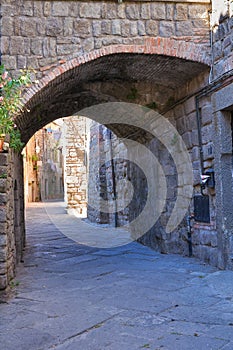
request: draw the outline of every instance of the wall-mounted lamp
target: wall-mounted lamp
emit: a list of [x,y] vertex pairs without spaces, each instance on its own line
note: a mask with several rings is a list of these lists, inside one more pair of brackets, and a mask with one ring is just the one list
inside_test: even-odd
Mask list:
[[204,189],[205,189],[207,185],[208,188],[215,188],[215,184],[214,171],[213,169],[209,169],[207,170],[206,170],[204,174],[201,175],[201,188]]
[[207,183],[210,178],[210,176],[206,174],[202,174],[204,175],[201,175],[201,186],[204,186],[205,187]]

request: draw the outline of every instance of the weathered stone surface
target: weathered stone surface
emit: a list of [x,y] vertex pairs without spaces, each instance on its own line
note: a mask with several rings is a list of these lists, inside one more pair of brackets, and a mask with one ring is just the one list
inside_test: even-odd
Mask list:
[[191,149],[193,145],[192,138],[192,133],[190,132],[185,132],[182,136],[183,139],[187,148],[190,149]]
[[202,140],[203,144],[205,144],[209,142],[213,139],[212,134],[213,136],[212,131],[212,125],[210,124],[208,125],[204,125],[202,128]]
[[164,3],[160,2],[156,3],[152,3],[151,6],[151,18],[157,20],[161,20],[166,19],[166,8]]
[[6,204],[8,199],[6,194],[4,193],[0,193],[0,205],[2,205]]
[[101,30],[102,34],[111,34],[112,30],[112,24],[110,20],[106,21],[102,21],[101,24]]
[[80,38],[85,38],[90,35],[91,31],[91,26],[89,21],[87,20],[81,20],[77,19],[74,23],[74,29],[77,34]]
[[121,20],[113,20],[112,23],[112,34],[115,35],[121,35]]
[[80,3],[80,17],[85,18],[100,18],[101,16],[101,4],[99,3],[92,3],[91,7],[90,4],[86,3]]
[[184,105],[184,111],[186,115],[189,115],[191,113],[195,113],[196,111],[195,98],[191,98],[187,100]]
[[104,3],[102,6],[102,18],[115,19],[118,17],[117,14],[117,8],[118,8],[117,4],[113,3]]
[[34,5],[32,1],[27,1],[23,3],[19,10],[20,10],[20,14],[26,16],[33,16],[33,5]]
[[6,215],[6,210],[4,206],[1,206],[0,209],[0,222],[2,222],[2,223],[6,222],[6,221],[7,215],[6,217],[7,213]]
[[193,35],[193,31],[192,24],[189,22],[185,21],[181,21],[176,23],[176,35],[178,36]]
[[73,32],[73,24],[74,22],[72,18],[65,18],[64,21],[64,36],[69,37],[67,36],[72,36]]
[[46,24],[46,35],[50,36],[54,36],[58,35],[62,33],[62,21],[60,19],[52,18],[50,20],[49,18]]
[[44,13],[43,12],[43,3],[41,2],[35,2],[34,5],[34,16],[37,17],[43,17]]
[[201,5],[194,5],[192,4],[188,6],[188,12],[189,18],[196,18],[207,19],[208,17],[208,10],[205,6]]
[[45,1],[43,7],[44,5],[44,15],[46,16],[50,16],[51,14],[52,3],[49,1]]
[[[97,19],[101,22],[127,18],[131,23],[122,24],[122,35],[124,39],[127,34],[128,40],[121,40],[127,46],[138,35],[143,36],[144,34],[151,36],[159,35],[153,24],[146,24],[146,21],[172,20],[175,24],[173,13],[175,5],[170,3],[166,4],[163,2],[139,3],[122,3],[122,4],[99,2],[78,3],[71,1],[50,3],[50,1],[38,2],[30,2],[30,6],[17,9],[17,14],[16,18],[13,22],[14,12],[14,5],[3,4],[3,15],[11,13],[12,15],[3,16],[4,31],[6,27],[6,32],[2,39],[3,47],[4,58],[9,64],[9,68],[13,68],[17,64],[21,67],[23,64],[23,60],[16,57],[18,52],[21,57],[23,54],[28,55],[26,62],[33,63],[31,55],[35,55],[33,68],[41,67],[41,62],[44,62],[49,66],[49,59],[44,60],[47,56],[48,50],[42,52],[43,57],[41,61],[41,52],[35,48],[34,43],[31,44],[29,38],[38,38],[38,36],[51,36],[61,40],[62,36],[64,40],[79,35],[79,28],[74,29],[72,23],[81,19],[88,21],[91,31],[82,29],[80,37],[85,39],[86,35],[97,37],[102,36],[102,40],[95,42],[95,47],[99,48],[104,44],[112,42],[111,38],[105,38],[105,36],[112,35],[119,35],[119,24],[115,24],[111,29],[109,24],[104,26],[109,28],[101,33],[99,28],[101,24],[93,23],[93,19]],[[200,20],[197,13],[193,10],[191,25],[195,30],[194,35],[209,35],[202,30],[199,30],[199,24],[195,21]],[[58,52],[53,51],[53,57],[57,57],[57,62],[61,59],[60,54],[67,55],[70,59],[77,51],[74,44],[74,51],[72,54],[67,48]],[[174,34],[172,26],[165,23],[161,25],[161,35],[167,37]],[[8,51],[11,47],[5,38],[10,36],[18,36],[18,47],[12,42],[12,50]],[[25,38],[23,46],[20,42],[22,35]],[[135,20],[141,22],[136,30]],[[89,47],[92,48],[92,45],[85,45],[85,49]],[[147,25],[148,29],[146,33],[144,29]],[[42,74],[38,72],[38,78]],[[9,61],[8,53],[11,56]],[[203,4],[203,9],[207,6]],[[208,23],[206,23],[206,29],[208,27]],[[20,16],[17,15],[20,11]],[[178,35],[183,35],[179,32]],[[205,25],[204,21],[202,25]],[[84,49],[83,47],[80,52]]]
[[138,30],[137,23],[135,22],[133,23],[131,23],[130,33],[132,37],[133,35],[133,37],[138,35]]
[[208,105],[204,105],[201,110],[202,125],[205,125],[211,123],[212,119],[212,117],[213,109],[211,104],[206,104]]
[[196,129],[197,127],[197,123],[196,112],[192,112],[194,113],[189,114],[186,119],[186,124],[187,130],[191,131]]
[[66,16],[64,17],[68,16],[69,12],[69,7],[65,2],[59,1],[58,2],[54,2],[52,5],[52,15],[55,16],[62,16],[60,17]]
[[0,166],[7,166],[8,164],[8,154],[6,153],[0,153]]
[[129,37],[130,35],[130,29],[131,25],[129,21],[127,22],[124,21],[122,24],[121,29],[121,35],[124,37]]
[[1,35],[12,36],[14,35],[14,21],[12,17],[10,17],[4,16],[1,21],[2,21],[1,26]]
[[3,263],[7,261],[8,253],[8,249],[5,247],[4,247],[0,249],[0,263]]
[[10,45],[9,41],[9,37],[4,36],[6,37],[1,38],[1,46],[2,54],[7,55],[9,54],[9,43]]
[[5,192],[7,188],[7,179],[5,179],[1,178],[0,181],[0,191],[1,193],[5,193]]
[[141,21],[138,21],[137,25],[138,23],[138,34],[141,36],[146,35],[146,32],[145,23]]
[[173,20],[174,18],[175,5],[173,4],[167,4],[166,7],[166,19],[169,20]]
[[94,37],[98,37],[101,36],[101,21],[93,21],[92,24],[93,31],[93,35]]
[[141,18],[144,19],[149,19],[151,18],[150,5],[151,4],[142,4],[141,7]]
[[35,38],[37,39],[32,39],[31,42],[31,53],[34,55],[42,55],[43,53],[42,47],[43,45],[43,40],[41,39]]
[[36,21],[32,21],[31,18],[23,18],[20,23],[20,31],[22,36],[29,37],[35,37],[36,35],[36,28],[37,24]]
[[58,44],[57,46],[57,50],[58,56],[59,54],[62,58],[63,55],[71,54],[73,51],[73,44]]
[[94,48],[94,42],[93,38],[87,38],[89,39],[85,39],[83,42],[83,46],[82,44],[83,49],[89,51],[89,50],[93,50]]
[[46,17],[44,17],[37,20],[37,36],[42,36],[46,35],[46,26],[47,20],[46,22]]
[[6,231],[7,223],[0,223],[0,246],[3,247],[7,245],[7,238]]
[[14,56],[14,55],[23,54],[25,53],[24,39],[20,37],[12,36],[10,40],[10,54]]
[[133,19],[133,20],[141,18],[140,17],[140,10],[139,6],[138,6],[135,4],[128,4],[130,5],[126,5],[126,17],[129,19]]
[[[9,70],[15,70],[17,69],[17,65],[16,56],[6,55],[4,56],[6,61],[7,61],[7,66]],[[10,52],[14,51],[12,50],[11,49],[11,42],[10,44]]]
[[181,4],[177,4],[175,10],[175,19],[179,21],[184,21],[188,19],[188,6],[186,5]]
[[146,22],[146,33],[149,35],[158,35],[159,31],[159,29],[158,22],[149,20],[147,21]]
[[159,25],[159,34],[164,37],[169,37],[175,34],[175,24],[173,22],[169,21],[161,21]]
[[119,18],[122,19],[126,18],[125,9],[125,5],[126,4],[122,3],[118,5],[117,8],[117,13]]
[[4,275],[0,275],[0,290],[3,290],[7,287],[8,283],[7,277],[6,274],[2,274]]

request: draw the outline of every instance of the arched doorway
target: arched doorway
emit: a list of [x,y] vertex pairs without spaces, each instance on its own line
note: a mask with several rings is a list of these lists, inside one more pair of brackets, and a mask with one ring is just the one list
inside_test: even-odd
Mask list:
[[[50,122],[60,117],[66,117],[79,113],[86,108],[108,102],[113,103],[117,102],[137,104],[142,107],[146,107],[164,116],[170,123],[175,126],[185,141],[189,154],[196,145],[196,140],[192,140],[192,135],[197,133],[196,119],[194,115],[195,109],[193,102],[197,85],[204,84],[208,71],[208,66],[204,63],[196,62],[171,56],[135,53],[121,53],[109,54],[107,50],[105,55],[94,59],[90,56],[66,64],[60,69],[56,68],[28,91],[25,97],[25,112],[16,118],[16,122],[22,134],[23,141],[27,142],[35,132]],[[157,142],[143,126],[146,120],[142,120],[138,125],[125,125],[123,121],[112,119],[103,124],[120,137],[131,139],[151,149],[154,154],[159,157],[162,164],[165,168],[165,177],[170,189],[167,197],[164,220],[165,226],[174,207],[178,186],[174,163],[163,144]],[[155,235],[155,228],[143,238],[143,243],[148,244],[165,252],[171,251],[181,253],[187,253],[187,245],[178,232],[173,236],[163,230]],[[145,196],[137,170],[133,169],[130,174],[138,178],[138,187],[141,193],[135,200],[133,213],[141,212],[140,203],[144,202]],[[164,227],[164,223],[158,220],[157,225]],[[92,120],[99,121],[97,117],[91,115]],[[171,144],[176,142],[175,137],[171,140]],[[186,115],[189,121],[188,125],[185,120]]]
[[[178,131],[185,135],[185,141],[190,153],[196,144],[186,138],[188,132],[196,132],[192,114],[191,126],[186,127],[185,122],[181,126],[181,120],[191,111],[185,111],[183,105],[174,116],[174,109],[184,100],[191,100],[196,86],[189,83],[197,78],[204,83],[205,75],[209,72],[206,64],[172,56],[145,54],[138,53],[138,47],[134,47],[137,54],[133,53],[112,52],[108,50],[96,52],[96,56],[88,55],[83,58],[66,63],[61,69],[55,68],[54,73],[50,73],[28,92],[26,105],[27,111],[16,120],[25,143],[31,135],[40,128],[57,118],[70,116],[83,110],[88,107],[108,102],[121,102],[132,103],[152,109],[166,116],[175,125],[178,118]],[[143,123],[136,125],[126,125],[113,118],[104,124],[119,137],[130,138],[153,149],[158,149],[160,155],[166,152],[161,144],[160,150],[157,143],[152,141],[149,131],[141,130]],[[167,180],[173,189],[169,193],[172,203],[176,190],[176,176],[173,163],[166,171]],[[140,196],[133,210],[136,214],[142,200]],[[166,212],[171,212],[174,204],[167,204]],[[149,241],[151,245],[157,246],[157,242],[152,237]],[[165,157],[162,163],[169,163],[169,153]],[[92,119],[98,122],[98,116],[92,116]],[[167,239],[166,233],[165,238],[159,237],[162,242]],[[178,248],[179,252],[186,248]],[[167,247],[160,249],[167,251]]]

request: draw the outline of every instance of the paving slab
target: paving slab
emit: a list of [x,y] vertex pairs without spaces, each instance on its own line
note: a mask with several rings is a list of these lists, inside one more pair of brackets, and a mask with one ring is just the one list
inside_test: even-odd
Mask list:
[[[91,225],[86,221],[67,215],[62,202],[32,204],[27,209],[27,243],[24,261],[18,268],[17,275],[7,294],[0,294],[0,348],[4,350],[129,350],[145,349],[162,350],[233,350],[233,271],[220,271],[196,260],[175,255],[163,255],[135,242],[128,242],[128,232],[121,229],[114,238],[115,228]],[[84,244],[84,236],[88,233],[88,242],[102,242],[107,240],[109,234],[110,242],[105,242],[103,247],[93,244],[89,246]]]

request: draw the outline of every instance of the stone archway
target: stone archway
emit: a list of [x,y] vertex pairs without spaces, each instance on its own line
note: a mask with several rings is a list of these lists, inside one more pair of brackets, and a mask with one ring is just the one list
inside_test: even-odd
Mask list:
[[[132,102],[147,106],[152,106],[164,113],[170,118],[170,111],[176,100],[186,96],[190,82],[197,77],[204,84],[205,76],[208,72],[208,62],[199,56],[196,62],[197,54],[192,44],[185,44],[180,53],[183,58],[175,57],[178,51],[171,51],[168,44],[172,42],[163,38],[162,43],[154,39],[150,39],[145,47],[135,46],[110,47],[93,52],[67,62],[51,71],[36,84],[31,87],[24,96],[25,108],[24,112],[16,118],[16,122],[22,134],[23,141],[27,142],[34,133],[49,122],[61,117],[69,116],[86,107],[104,102],[113,101]],[[126,137],[130,134],[135,133],[135,129],[123,127],[119,124],[114,125],[114,119],[107,126],[114,131],[117,135]],[[188,47],[192,53],[189,60],[185,51]],[[144,142],[148,141],[147,134],[143,136]],[[192,84],[189,92],[192,100]],[[178,112],[177,118],[184,118]],[[142,136],[139,131],[138,140]],[[150,237],[149,244],[153,245]],[[183,252],[181,247],[178,252]],[[160,48],[158,52],[158,42]],[[163,250],[167,250],[166,246]]]
[[[24,101],[27,112],[24,113],[16,118],[16,123],[21,131],[24,141],[27,141],[33,134],[39,128],[58,117],[63,117],[71,115],[79,110],[96,102],[98,103],[114,99],[116,100],[127,101],[127,96],[114,96],[114,91],[109,92],[102,87],[110,82],[126,83],[145,82],[152,85],[166,87],[168,92],[168,100],[177,89],[181,89],[186,83],[203,72],[208,70],[209,61],[208,56],[203,56],[203,47],[191,42],[181,42],[168,38],[159,38],[151,39],[145,40],[145,46],[130,45],[120,46],[112,46],[91,52],[75,59],[70,60],[54,69],[41,79],[28,90],[24,97]],[[101,92],[99,86],[93,91],[91,85],[92,83],[101,84]],[[92,95],[92,100],[88,97]]]
[[[56,68],[29,90],[25,98],[25,104],[27,111],[17,118],[16,122],[20,129],[25,143],[34,132],[49,122],[60,117],[69,116],[87,107],[106,102],[113,102],[117,101],[138,103],[143,106],[149,106],[166,115],[170,118],[169,112],[173,109],[181,98],[189,100],[189,104],[193,107],[192,97],[196,87],[190,83],[196,79],[205,81],[205,74],[208,74],[208,64],[201,62],[201,54],[198,62],[168,55],[170,48],[164,45],[163,54],[153,54],[153,49],[143,48],[144,53],[140,53],[142,48],[137,46],[111,47],[88,54],[63,64],[60,68]],[[121,137],[128,137],[132,134],[137,134],[137,141],[147,144],[151,142],[150,136],[140,130],[136,130],[131,126],[125,126],[115,122],[114,118],[105,125]],[[195,145],[191,143],[190,138],[186,139],[189,133],[195,131],[193,112],[189,106],[185,112],[181,110],[176,112],[180,124],[184,114],[192,113],[189,125],[181,125],[181,130],[190,152]],[[173,166],[167,169],[170,185],[175,187],[176,181]],[[165,44],[174,44],[173,40],[162,40]],[[168,248],[162,243],[164,252],[174,249]],[[168,239],[165,233],[164,237],[159,239],[163,242]],[[173,204],[168,207],[167,212],[171,213]],[[187,248],[178,248],[180,253]],[[174,193],[171,192],[170,196],[173,201]],[[191,43],[189,49],[195,49]],[[156,43],[151,38],[150,43]],[[195,58],[196,51],[192,51],[194,55]],[[174,55],[179,53],[173,51]],[[189,92],[190,96],[186,97]]]

